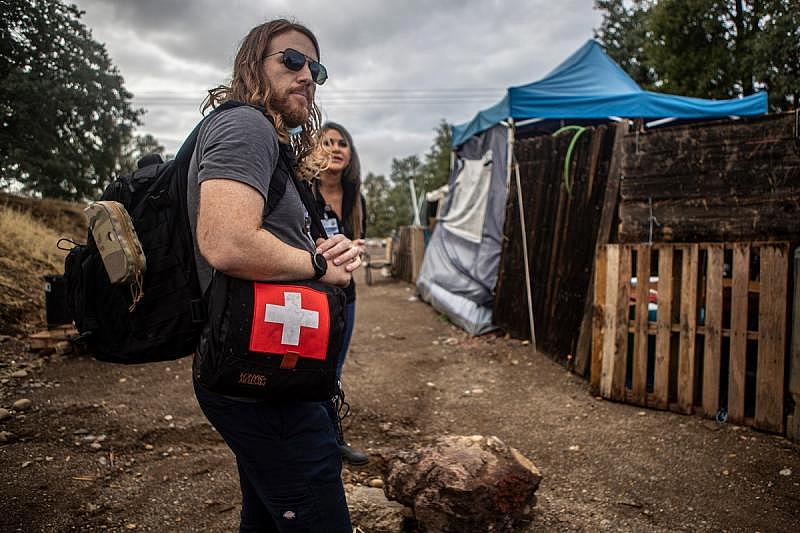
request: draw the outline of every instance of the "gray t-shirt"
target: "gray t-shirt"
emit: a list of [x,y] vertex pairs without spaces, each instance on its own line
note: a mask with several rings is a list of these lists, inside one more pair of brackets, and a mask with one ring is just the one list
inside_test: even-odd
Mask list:
[[[248,106],[242,106],[221,112],[209,118],[201,128],[188,173],[187,201],[188,213],[195,245],[198,273],[201,289],[205,290],[210,283],[212,268],[201,255],[197,246],[196,232],[200,187],[200,183],[209,179],[228,179],[245,183],[259,192],[266,203],[269,192],[269,182],[278,163],[279,149],[277,134],[274,127],[260,111]],[[314,251],[314,244],[305,232],[306,211],[293,182],[287,179],[285,192],[273,212],[263,220],[262,226],[268,231],[285,243],[296,248]],[[237,206],[230,205],[230,216],[237,216]]]

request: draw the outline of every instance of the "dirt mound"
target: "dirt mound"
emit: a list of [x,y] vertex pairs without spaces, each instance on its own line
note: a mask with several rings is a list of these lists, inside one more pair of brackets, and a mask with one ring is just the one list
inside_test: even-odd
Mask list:
[[0,285],[0,335],[23,335],[45,326],[45,297],[43,275],[63,274],[63,260],[66,252],[57,249],[57,242],[62,237],[83,241],[86,233],[86,220],[82,212],[82,205],[56,200],[43,200],[0,194]]

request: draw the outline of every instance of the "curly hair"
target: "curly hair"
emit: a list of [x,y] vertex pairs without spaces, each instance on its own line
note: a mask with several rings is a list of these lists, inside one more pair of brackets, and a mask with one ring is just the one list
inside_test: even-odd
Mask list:
[[[312,154],[320,131],[321,114],[315,102],[310,104],[308,117],[299,133],[293,133],[288,130],[281,115],[271,106],[271,90],[263,65],[271,43],[275,36],[290,31],[297,31],[310,39],[319,57],[319,47],[316,37],[308,28],[298,23],[284,19],[276,19],[252,28],[241,44],[235,59],[230,85],[221,85],[208,91],[208,95],[204,101],[201,108],[203,113],[210,108],[214,108],[226,101],[233,100],[263,107],[275,126],[279,140],[283,143],[291,145],[299,163],[307,156]],[[312,162],[306,162],[306,166],[317,166]]]

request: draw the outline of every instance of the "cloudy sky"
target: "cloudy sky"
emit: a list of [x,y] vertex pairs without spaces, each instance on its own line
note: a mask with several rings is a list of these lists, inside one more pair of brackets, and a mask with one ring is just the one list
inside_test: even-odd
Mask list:
[[471,119],[476,112],[500,100],[506,87],[538,80],[592,36],[602,17],[590,0],[478,0],[404,1],[330,0],[326,1],[230,0],[73,0],[85,13],[82,22],[92,30],[95,39],[104,43],[135,97],[134,104],[147,110],[140,133],[152,133],[173,154],[199,117],[199,107],[207,89],[229,81],[232,61],[242,37],[255,25],[276,17],[295,18],[316,33],[330,78],[316,93],[324,118],[341,123],[352,132],[365,171],[388,174],[392,158],[425,153],[433,142],[434,130],[442,119],[457,124]]

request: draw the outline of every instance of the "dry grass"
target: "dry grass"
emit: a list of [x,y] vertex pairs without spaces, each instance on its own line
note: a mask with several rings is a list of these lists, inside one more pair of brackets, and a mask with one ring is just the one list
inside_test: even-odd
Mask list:
[[[65,252],[57,248],[57,242],[63,234],[58,231],[64,228],[54,228],[47,225],[41,214],[6,202],[0,204],[0,334],[20,335],[45,327],[45,316],[44,275],[63,274]],[[61,221],[73,218],[71,214],[66,217],[58,216],[48,221]],[[72,234],[72,228],[66,228],[65,234]],[[53,205],[46,205],[47,209],[56,210]],[[79,207],[72,204],[70,211]],[[28,200],[32,202],[44,202],[37,200]]]
[[59,236],[55,231],[36,219],[29,213],[6,207],[0,207],[0,251],[4,259],[23,267],[32,267],[38,270],[44,267],[48,268],[51,272],[60,272],[63,268],[64,253],[56,247]]

